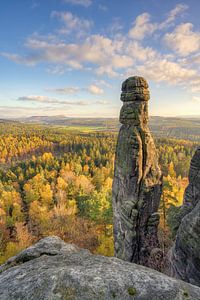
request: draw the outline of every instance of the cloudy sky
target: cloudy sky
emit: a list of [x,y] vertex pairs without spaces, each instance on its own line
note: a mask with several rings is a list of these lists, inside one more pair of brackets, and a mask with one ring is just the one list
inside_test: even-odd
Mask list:
[[131,75],[138,75],[143,76],[149,81],[151,94],[150,107],[150,114],[167,116],[188,115],[200,115],[200,25],[199,18],[200,0],[186,0],[182,2],[174,0],[31,0],[5,0],[0,5],[0,117],[13,117],[37,115],[58,115],[88,117],[114,117],[118,116],[121,104],[119,99],[121,82]]

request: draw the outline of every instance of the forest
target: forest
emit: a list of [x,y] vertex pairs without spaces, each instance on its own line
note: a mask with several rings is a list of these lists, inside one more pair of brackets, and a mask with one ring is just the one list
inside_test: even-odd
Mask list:
[[[0,264],[23,249],[45,236],[52,235],[60,236],[65,241],[88,249],[95,253],[111,256],[113,252],[112,223],[112,207],[111,194],[114,163],[114,157],[117,134],[117,130],[109,130],[92,127],[70,127],[55,125],[25,124],[18,122],[2,122],[0,124]],[[165,138],[158,134],[154,130],[159,159],[163,174],[163,191],[159,210],[161,217],[159,229],[159,236],[163,251],[167,252],[173,240],[176,228],[176,217],[177,208],[182,204],[184,190],[188,183],[187,179],[190,161],[198,144],[196,136],[187,140],[182,139],[182,136],[174,138],[169,137]]]

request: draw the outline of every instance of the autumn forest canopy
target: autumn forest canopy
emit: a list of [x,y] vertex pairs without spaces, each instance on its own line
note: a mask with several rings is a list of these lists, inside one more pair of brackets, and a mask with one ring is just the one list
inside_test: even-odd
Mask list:
[[[98,253],[106,255],[113,255],[112,218],[112,211],[111,194],[114,164],[114,157],[117,134],[117,126],[110,121],[100,125],[77,124],[69,126],[51,124],[45,125],[1,121],[0,126],[0,263],[1,263],[41,238],[50,235],[57,235],[67,242],[76,244],[82,247],[90,249],[93,253]],[[184,190],[188,183],[187,177],[191,158],[197,146],[198,136],[196,130],[197,125],[191,123],[187,130],[185,125],[188,121],[180,120],[178,134],[175,129],[172,118],[171,121],[152,124],[153,131],[159,156],[159,161],[163,174],[163,189],[159,211],[161,216],[159,231],[160,241],[165,254],[172,244],[178,226],[176,218],[177,211],[182,203]],[[169,136],[164,139],[163,134],[167,125]]]

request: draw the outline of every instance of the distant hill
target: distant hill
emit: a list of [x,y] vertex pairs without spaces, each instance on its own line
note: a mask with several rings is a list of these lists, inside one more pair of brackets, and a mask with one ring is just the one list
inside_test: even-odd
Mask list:
[[[193,119],[200,119],[200,115],[183,115],[179,116],[180,118]],[[178,116],[177,115],[177,117],[178,117]]]
[[[150,116],[150,127],[153,133],[156,137],[171,138],[186,139],[196,141],[200,141],[200,117],[196,116],[180,117],[170,117],[154,116]],[[22,118],[7,120],[0,119],[0,123],[13,121],[17,122],[33,124],[54,125],[72,127],[93,127],[97,130],[118,131],[120,124],[118,118],[71,118],[61,115],[55,116],[34,116],[26,118]]]
[[94,127],[113,128],[117,129],[119,125],[118,119],[116,118],[71,118],[63,116],[58,115],[56,116],[33,116],[26,118],[22,118],[16,119],[19,121],[25,123],[33,123],[42,124],[53,125],[74,126],[89,126]]
[[65,116],[61,115],[56,115],[58,116],[33,116],[25,118],[21,118],[15,119],[15,120],[25,123],[30,123],[47,124],[55,124],[61,122],[62,122],[67,119]]
[[169,117],[165,117],[154,116],[150,117],[150,126],[153,133],[156,137],[166,137],[183,139],[187,139],[195,141],[200,141],[200,118],[191,118]]
[[19,123],[19,121],[15,120],[6,119],[0,118],[0,123],[12,123],[10,122],[15,123]]

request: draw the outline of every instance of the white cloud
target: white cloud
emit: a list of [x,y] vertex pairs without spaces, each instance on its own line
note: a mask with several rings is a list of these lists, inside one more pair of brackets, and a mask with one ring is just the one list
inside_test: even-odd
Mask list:
[[[130,70],[134,68],[134,72],[138,71],[142,75],[159,82],[163,80],[172,83],[178,83],[182,84],[188,78],[192,81],[193,76],[197,74],[194,68],[189,68],[182,66],[182,63],[175,62],[173,56],[167,55],[163,55],[154,49],[149,47],[145,47],[139,42],[126,39],[122,39],[122,41],[117,40],[98,35],[91,35],[90,37],[86,38],[84,42],[79,44],[70,44],[63,42],[56,43],[55,41],[43,40],[30,38],[26,43],[27,47],[36,52],[32,63],[36,63],[36,58],[39,62],[44,61],[56,64],[60,64],[63,68],[64,65],[75,69],[86,69],[88,65],[96,74],[101,76],[106,75],[110,77],[118,77],[122,75],[118,71],[122,69],[126,70],[126,69]],[[30,64],[32,56],[29,59],[26,57]],[[63,92],[69,92],[69,90],[63,90]],[[11,58],[15,60],[15,56]]]
[[87,89],[89,93],[96,95],[102,95],[104,93],[103,89],[98,86],[94,84],[91,84]]
[[199,103],[200,103],[200,96],[193,96],[193,101]]
[[[89,72],[93,72],[99,76],[104,76],[120,78],[126,74],[139,74],[157,82],[165,81],[171,84],[177,84],[190,87],[195,91],[198,89],[198,83],[193,82],[199,74],[197,63],[199,59],[198,55],[190,56],[190,63],[188,63],[186,58],[180,58],[171,52],[163,54],[154,48],[144,46],[142,39],[147,35],[152,34],[157,30],[165,29],[176,21],[177,16],[182,14],[187,9],[187,5],[179,4],[168,14],[165,21],[161,23],[150,23],[150,14],[144,13],[137,17],[132,28],[127,33],[122,35],[118,34],[111,37],[105,35],[95,34],[89,35],[81,39],[71,41],[69,37],[64,37],[49,35],[46,38],[42,36],[34,35],[28,38],[25,45],[29,54],[22,56],[16,54],[2,53],[3,56],[18,63],[23,63],[29,65],[34,65],[38,63],[44,62],[48,63],[48,71],[54,74],[62,74],[67,71],[72,70],[80,70]],[[191,22],[177,26],[173,32],[165,35],[165,40],[174,51],[184,54],[196,50],[195,45],[199,43],[199,33],[193,31]],[[86,32],[92,26],[87,20],[81,19],[68,12],[53,12],[53,16],[59,18],[66,29],[72,32],[78,27],[84,27]],[[67,87],[54,89],[54,92],[62,94],[71,94],[86,91],[96,95],[104,93],[102,87],[98,82],[93,81],[90,87],[79,88]],[[188,39],[186,47],[184,44],[185,38]],[[161,41],[157,39],[156,43]]]
[[[46,96],[40,95],[28,95],[26,96],[22,96],[17,99],[18,101],[29,102],[34,102],[38,104],[51,104],[52,106],[51,105],[52,109],[56,105],[64,107],[67,106],[89,106],[97,104],[106,105],[109,103],[108,101],[104,99],[102,100],[90,101],[90,102],[83,100],[76,101],[70,100],[63,100]],[[96,95],[100,95],[103,94],[103,90],[98,87],[99,86],[92,85],[85,89],[85,90],[92,94]],[[46,110],[46,105],[45,108]]]
[[165,34],[164,40],[168,47],[174,51],[181,56],[186,56],[191,54],[200,50],[200,32],[197,32],[193,31],[193,24],[189,23],[183,23],[185,24],[178,25],[173,32]]
[[188,6],[184,4],[177,4],[174,9],[171,10],[168,15],[166,20],[164,22],[160,23],[159,28],[160,29],[167,27],[170,25],[175,21],[176,17],[184,12],[188,9]]
[[59,11],[53,11],[51,14],[52,17],[54,17],[58,18],[63,25],[58,31],[61,34],[67,35],[73,32],[78,32],[79,37],[80,36],[84,34],[92,27],[93,23],[92,21],[84,19],[82,19],[74,15],[70,12],[66,11],[62,11],[58,12]]
[[99,3],[98,8],[103,11],[107,11],[108,10],[107,6],[100,4]]
[[158,59],[160,58],[148,61],[144,64],[136,67],[137,72],[141,75],[144,76],[149,79],[158,82],[165,81],[171,84],[178,84],[185,85],[187,81],[193,80],[197,75],[197,71],[194,69],[188,69],[181,66],[178,63],[166,60],[167,59]]
[[101,79],[97,79],[99,80],[94,80],[94,83],[99,85],[100,86],[104,86],[108,88],[111,88],[113,86],[105,80]]
[[86,7],[88,7],[92,4],[92,0],[64,0],[65,3],[68,3],[74,5],[78,5]]
[[151,17],[149,13],[145,12],[138,16],[137,17],[134,22],[132,27],[129,32],[129,37],[136,40],[142,40],[147,36],[152,35],[155,31],[164,29],[173,24],[177,16],[181,14],[187,9],[188,9],[188,6],[184,4],[177,4],[169,13],[167,17],[163,22],[159,23],[151,23],[150,21]]
[[54,88],[50,88],[46,89],[46,91],[55,93],[60,94],[70,95],[71,94],[75,94],[82,91],[85,91],[91,94],[96,95],[102,95],[104,92],[102,88],[100,87],[99,86],[100,83],[98,81],[97,84],[92,84],[85,88],[73,87],[68,87]]
[[200,93],[200,77],[196,77],[196,78],[192,80],[190,84],[191,84],[191,91],[194,93]]
[[65,66],[66,65],[52,65],[47,68],[47,72],[54,75],[58,75],[60,76],[67,72],[68,71],[72,70],[70,68]]
[[188,63],[192,64],[196,64],[194,65],[199,64],[200,66],[200,54],[196,54],[198,55],[195,55],[191,57],[188,57],[190,58],[186,60],[187,65]]
[[122,32],[123,26],[122,22],[120,18],[114,18],[112,21],[111,25],[108,28],[108,30],[112,36],[113,36]]
[[148,13],[144,13],[138,16],[133,24],[134,26],[130,29],[129,33],[129,37],[133,39],[140,40],[145,39],[143,38],[147,35],[151,35],[157,28],[157,24],[150,23],[150,16]]
[[33,66],[39,62],[40,62],[40,59],[38,57],[29,55],[26,57],[25,55],[24,57],[17,54],[13,54],[1,52],[0,55],[10,60],[15,62],[16,63],[20,64],[24,64],[28,66]]
[[30,95],[26,96],[22,96],[17,99],[20,101],[25,101],[32,102],[53,104],[71,105],[81,105],[79,106],[89,105],[89,103],[84,101],[73,101],[63,100],[52,98],[46,96],[36,95]]
[[60,94],[68,94],[66,95],[70,94],[74,94],[80,91],[80,88],[76,87],[65,87],[63,88],[50,88],[46,89],[46,91],[53,92]]
[[36,39],[28,39],[26,46],[31,49],[39,52],[44,60],[56,63],[60,62],[64,63],[64,61],[68,65],[73,63],[76,68],[80,67],[82,62],[99,63],[109,59],[113,54],[114,46],[111,40],[102,36],[97,35],[93,35],[87,38],[83,43],[78,44],[70,44],[62,42],[56,43],[51,43],[47,41],[43,41]]
[[130,56],[126,55],[114,55],[112,59],[111,64],[115,69],[122,68],[126,68],[132,65],[133,64],[133,60]]
[[40,3],[35,1],[34,1],[31,6],[31,9],[35,9],[39,7],[40,5]]
[[[123,68],[127,67],[133,63],[133,58],[127,55],[123,55],[123,49],[125,45],[117,40],[113,40],[103,36],[99,35],[92,35],[87,38],[81,43],[68,43],[61,41],[48,40],[37,38],[32,37],[28,39],[26,43],[26,47],[34,54],[26,57],[21,57],[17,55],[3,54],[3,55],[12,60],[19,63],[19,62],[28,64],[33,65],[41,62],[42,61],[49,62],[49,63],[65,65],[74,69],[81,69],[84,67],[86,68],[89,64],[93,66],[98,74],[107,74],[114,77],[116,73],[113,69]],[[63,67],[61,67],[61,71],[57,65],[55,72],[63,72]]]
[[108,101],[104,100],[98,100],[94,103],[97,104],[103,105],[107,105],[110,103]]
[[101,66],[97,68],[96,68],[95,72],[96,74],[101,76],[104,75],[109,76],[107,77],[113,78],[118,76],[118,73],[117,72],[113,70],[112,66],[108,65],[107,66],[105,65],[106,66]]
[[125,50],[128,55],[128,52],[130,56],[134,59],[140,61],[152,60],[153,59],[156,57],[159,58],[157,57],[161,56],[158,52],[150,47],[144,47],[137,41],[131,41],[127,43],[126,48]]
[[[95,28],[92,21],[81,18],[67,11],[56,11],[52,12],[52,17],[58,20],[57,30],[51,32],[44,37],[36,33],[27,38],[25,45],[25,54],[21,55],[13,53],[0,53],[1,56],[20,64],[24,64],[30,67],[44,62],[49,73],[56,75],[61,75],[72,70],[77,70],[83,72],[90,72],[94,74],[94,78],[89,86],[81,87],[66,87],[68,86],[45,89],[49,92],[54,93],[52,97],[37,95],[20,96],[18,100],[30,107],[20,109],[34,114],[37,106],[40,115],[40,108],[48,111],[54,114],[54,110],[62,112],[65,110],[71,114],[84,114],[84,109],[80,110],[80,106],[87,105],[86,117],[91,113],[90,106],[94,105],[93,110],[95,110],[95,105],[99,104],[99,108],[98,112],[100,115],[100,105],[107,105],[109,102],[98,96],[104,94],[104,89],[113,87],[100,77],[104,76],[112,78],[116,78],[115,82],[120,80],[128,76],[137,74],[158,83],[163,82],[173,85],[179,85],[188,91],[195,93],[193,99],[193,106],[198,107],[200,100],[200,56],[198,52],[200,49],[200,33],[194,27],[192,23],[178,23],[178,17],[182,17],[188,7],[183,4],[177,4],[160,22],[153,20],[149,13],[145,12],[137,17],[132,25],[126,32],[120,19],[111,20],[112,24],[106,28],[101,28],[102,34],[90,34],[90,30]],[[64,2],[88,7],[93,1],[75,0],[67,0]],[[149,40],[144,40],[145,37],[151,37],[153,42],[149,44]],[[79,100],[79,93],[84,95],[83,100]],[[96,8],[104,10],[97,2]],[[95,99],[88,102],[87,98]],[[163,39],[168,48],[162,43]],[[73,94],[76,100],[71,99]],[[92,98],[88,93],[94,95]],[[107,109],[111,109],[110,104]]]

